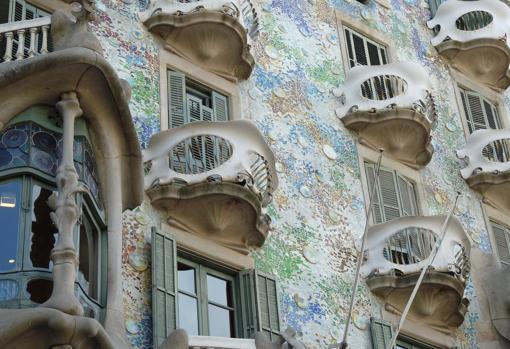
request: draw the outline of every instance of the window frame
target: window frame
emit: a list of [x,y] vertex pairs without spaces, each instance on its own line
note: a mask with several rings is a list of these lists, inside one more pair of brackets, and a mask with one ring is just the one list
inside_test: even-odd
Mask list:
[[[241,309],[241,302],[239,298],[239,282],[237,272],[228,270],[225,268],[202,259],[198,256],[194,256],[184,252],[177,245],[177,264],[181,263],[195,268],[195,282],[196,296],[188,295],[186,291],[180,291],[178,281],[178,267],[176,275],[177,283],[177,303],[181,292],[197,300],[198,314],[198,335],[203,336],[210,336],[208,305],[211,303],[208,298],[207,281],[207,275],[211,275],[218,278],[231,282],[231,288],[233,303],[232,309],[227,309],[233,312],[234,316],[234,337],[224,337],[227,338],[242,338],[241,317],[239,313]],[[179,324],[179,317],[180,311],[177,311],[177,324]],[[216,305],[224,309],[230,308],[222,305]]]
[[236,120],[241,119],[240,91],[238,85],[230,81],[195,65],[192,63],[166,50],[162,49],[160,52],[160,61],[159,65],[160,75],[159,83],[160,97],[160,123],[162,131],[170,128],[168,122],[170,117],[169,112],[168,87],[168,76],[167,72],[171,70],[185,74],[186,78],[206,87],[212,91],[216,91],[228,98],[228,110],[229,120]]
[[[428,214],[428,208],[423,199],[426,197],[420,172],[405,165],[395,160],[383,156],[381,163],[381,168],[385,168],[396,171],[399,174],[409,180],[414,181],[414,186],[417,206],[416,207],[418,216],[423,216]],[[365,199],[364,204],[367,213],[369,209],[370,187],[367,179],[365,162],[377,164],[379,153],[361,144],[357,143],[359,165],[361,177],[361,188]],[[369,218],[369,225],[377,224],[374,219],[373,211]]]
[[[496,240],[493,229],[492,224],[494,223],[501,226],[505,228],[510,232],[510,220],[507,215],[502,212],[498,209],[487,204],[482,201],[481,204],[483,216],[485,221],[486,229],[488,233],[490,243],[493,255],[495,255],[497,260],[500,265],[504,264],[506,265],[510,265],[510,263],[503,263],[500,258],[499,253],[496,246]],[[507,242],[510,242],[510,236],[507,236]],[[510,243],[508,247],[510,251]]]
[[403,348],[405,349],[439,349],[438,347],[412,338],[411,337],[399,335],[397,338],[396,345],[404,345],[408,346]]
[[467,139],[471,133],[469,132],[468,117],[466,114],[462,100],[461,90],[466,90],[474,92],[478,94],[494,105],[497,110],[502,129],[507,128],[510,126],[505,106],[504,95],[493,90],[487,87],[477,83],[467,77],[454,69],[450,69],[453,87],[461,121],[464,132],[465,139]]
[[339,44],[341,53],[342,63],[344,69],[344,73],[347,73],[351,69],[347,45],[347,39],[345,35],[345,30],[346,26],[350,30],[354,31],[380,46],[386,47],[387,63],[389,64],[395,61],[397,57],[394,44],[391,38],[361,22],[358,20],[352,18],[341,11],[335,9],[337,28],[337,35],[339,39]]

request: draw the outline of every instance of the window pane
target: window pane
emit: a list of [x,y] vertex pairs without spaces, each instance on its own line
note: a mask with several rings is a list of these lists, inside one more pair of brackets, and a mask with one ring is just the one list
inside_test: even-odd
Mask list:
[[195,281],[195,269],[192,267],[182,263],[178,263],[178,289],[189,293],[196,294]]
[[32,189],[32,215],[31,231],[30,260],[33,267],[52,269],[52,263],[50,260],[50,254],[56,242],[58,232],[50,217],[50,213],[51,211],[47,203],[50,196],[54,192],[38,185],[34,185]]
[[80,226],[79,247],[79,264],[78,281],[86,293],[91,297],[97,300],[98,298],[98,291],[99,259],[99,243],[98,241],[100,232],[88,215],[88,212],[84,210],[82,217],[82,222]]
[[19,225],[21,214],[20,202],[21,194],[21,182],[12,182],[0,185],[0,221],[2,225],[2,242],[0,245],[0,271],[9,271],[15,269],[16,264],[19,230]]
[[208,305],[209,325],[209,336],[229,337],[233,337],[234,331],[233,327],[234,321],[233,316],[233,312],[210,304]]
[[45,302],[50,298],[52,291],[53,284],[51,280],[43,279],[32,279],[27,283],[27,287],[26,289],[30,297],[31,301],[36,303],[41,304]]
[[208,300],[219,304],[231,307],[233,306],[232,295],[231,282],[209,275],[207,275],[207,284]]
[[197,301],[195,298],[179,293],[179,328],[183,329],[187,331],[189,335],[199,335],[198,326],[198,316]]

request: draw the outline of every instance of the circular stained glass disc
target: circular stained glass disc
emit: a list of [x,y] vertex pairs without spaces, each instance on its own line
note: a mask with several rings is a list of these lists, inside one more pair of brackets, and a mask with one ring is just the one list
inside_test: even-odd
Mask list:
[[37,132],[32,136],[33,142],[36,146],[42,150],[49,152],[51,152],[55,151],[57,146],[57,142],[54,136],[47,132],[42,131],[38,132]]
[[51,172],[53,168],[54,164],[54,161],[51,155],[45,152],[34,149],[33,151],[32,158],[33,165],[37,168],[43,171],[47,172]]
[[0,167],[2,167],[8,165],[12,160],[12,155],[6,150],[0,150]]
[[17,148],[21,146],[26,143],[27,139],[27,135],[24,131],[16,129],[13,129],[6,131],[2,137],[2,143],[9,148]]

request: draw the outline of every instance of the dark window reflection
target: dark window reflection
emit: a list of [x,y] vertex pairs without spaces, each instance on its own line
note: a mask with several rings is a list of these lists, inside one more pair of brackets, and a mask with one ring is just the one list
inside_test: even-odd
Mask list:
[[19,225],[21,213],[21,199],[21,182],[12,182],[10,183],[5,183],[0,185],[0,220],[2,227],[2,240],[0,244],[0,271],[10,271],[16,268],[16,263],[19,234]]
[[50,298],[52,291],[52,287],[53,285],[51,280],[43,279],[32,279],[27,284],[27,292],[29,293],[31,301],[40,304],[46,302]]
[[91,297],[97,300],[98,298],[98,290],[97,279],[99,264],[98,254],[99,250],[98,238],[99,234],[98,228],[92,222],[85,210],[82,216],[82,222],[80,226],[79,245],[79,266],[78,281],[86,293]]
[[55,244],[58,231],[56,227],[49,216],[51,211],[48,205],[48,198],[52,195],[53,191],[47,189],[37,185],[34,185],[32,191],[32,216],[31,233],[30,260],[33,267],[46,268],[51,269],[52,263],[50,260],[50,254]]

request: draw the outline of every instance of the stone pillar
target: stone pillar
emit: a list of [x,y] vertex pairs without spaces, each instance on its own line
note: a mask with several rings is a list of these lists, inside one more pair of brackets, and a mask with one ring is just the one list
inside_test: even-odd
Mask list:
[[55,212],[51,212],[51,217],[58,230],[58,241],[51,253],[51,259],[53,263],[53,290],[50,299],[40,306],[57,309],[71,315],[83,315],[83,309],[74,293],[74,288],[78,259],[73,238],[73,232],[76,224],[81,214],[81,210],[76,201],[76,194],[85,190],[78,181],[79,178],[74,165],[73,148],[75,119],[81,116],[82,112],[75,91],[62,94],[61,99],[56,106],[59,113],[63,119],[63,148],[62,159],[57,171],[57,182],[58,194],[51,197],[48,201],[49,205]]

